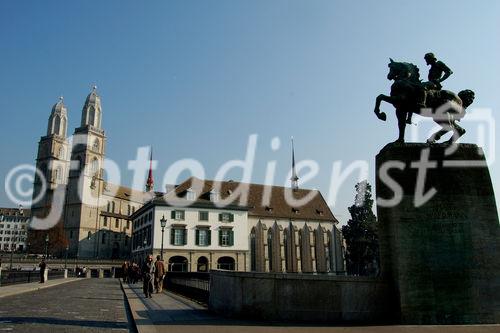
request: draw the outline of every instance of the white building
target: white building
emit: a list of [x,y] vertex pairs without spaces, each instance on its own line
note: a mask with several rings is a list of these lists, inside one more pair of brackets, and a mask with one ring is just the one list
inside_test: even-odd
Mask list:
[[[344,260],[341,234],[336,227],[337,222],[319,191],[254,184],[245,184],[233,181],[219,182],[190,178],[165,195],[159,196],[147,203],[129,218],[133,221],[132,244],[132,260],[141,263],[145,255],[151,253],[156,256],[160,253],[162,240],[161,219],[166,219],[163,238],[164,258],[170,270],[195,271],[205,271],[209,269],[228,269],[241,271],[304,272],[339,273],[344,271]],[[298,200],[307,196],[311,198],[303,203]],[[296,200],[288,200],[287,195]]]
[[9,252],[12,250],[20,252],[26,251],[27,245],[27,232],[30,221],[30,209],[14,208],[0,208],[0,251]]

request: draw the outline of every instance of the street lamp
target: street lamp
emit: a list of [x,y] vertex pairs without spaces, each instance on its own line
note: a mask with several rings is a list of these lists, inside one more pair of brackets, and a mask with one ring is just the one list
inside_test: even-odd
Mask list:
[[48,247],[49,239],[49,235],[47,232],[45,239],[45,256],[47,260],[48,258]]
[[17,245],[15,243],[15,238],[12,238],[11,246],[10,261],[10,270],[14,269],[13,268],[13,256],[15,249]]
[[66,251],[65,254],[65,262],[64,267],[66,271],[67,268],[67,264],[68,254],[69,246],[66,246],[65,251]]
[[163,215],[160,221],[161,226],[162,230],[161,248],[160,255],[162,261],[163,259],[164,241],[164,229],[166,225],[167,221]]

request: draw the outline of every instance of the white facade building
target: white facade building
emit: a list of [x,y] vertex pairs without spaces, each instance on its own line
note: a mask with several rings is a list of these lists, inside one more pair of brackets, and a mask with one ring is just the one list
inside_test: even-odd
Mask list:
[[30,210],[14,208],[0,208],[0,251],[6,252],[15,251],[21,252],[26,251],[27,245],[27,232],[30,221]]

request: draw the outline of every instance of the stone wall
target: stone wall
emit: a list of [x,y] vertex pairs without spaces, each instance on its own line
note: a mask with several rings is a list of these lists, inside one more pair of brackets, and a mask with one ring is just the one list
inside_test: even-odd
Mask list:
[[214,312],[225,316],[249,318],[273,321],[287,321],[321,323],[389,323],[394,316],[388,284],[381,280],[376,278],[337,276],[305,274],[255,273],[213,271],[211,275],[209,309]]

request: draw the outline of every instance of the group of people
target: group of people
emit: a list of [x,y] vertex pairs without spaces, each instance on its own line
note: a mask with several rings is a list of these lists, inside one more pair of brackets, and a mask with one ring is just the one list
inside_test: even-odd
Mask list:
[[141,280],[142,280],[141,271],[141,270],[138,264],[134,262],[130,262],[126,261],[122,266],[122,271],[123,281],[127,283],[131,283],[134,284]]
[[143,291],[146,298],[152,298],[152,294],[155,290],[158,293],[162,292],[164,280],[166,272],[165,265],[159,254],[156,258],[155,262],[152,255],[147,255],[141,268],[135,263],[125,262],[122,266],[123,278],[124,282],[135,284],[137,281],[142,280],[143,284]]

